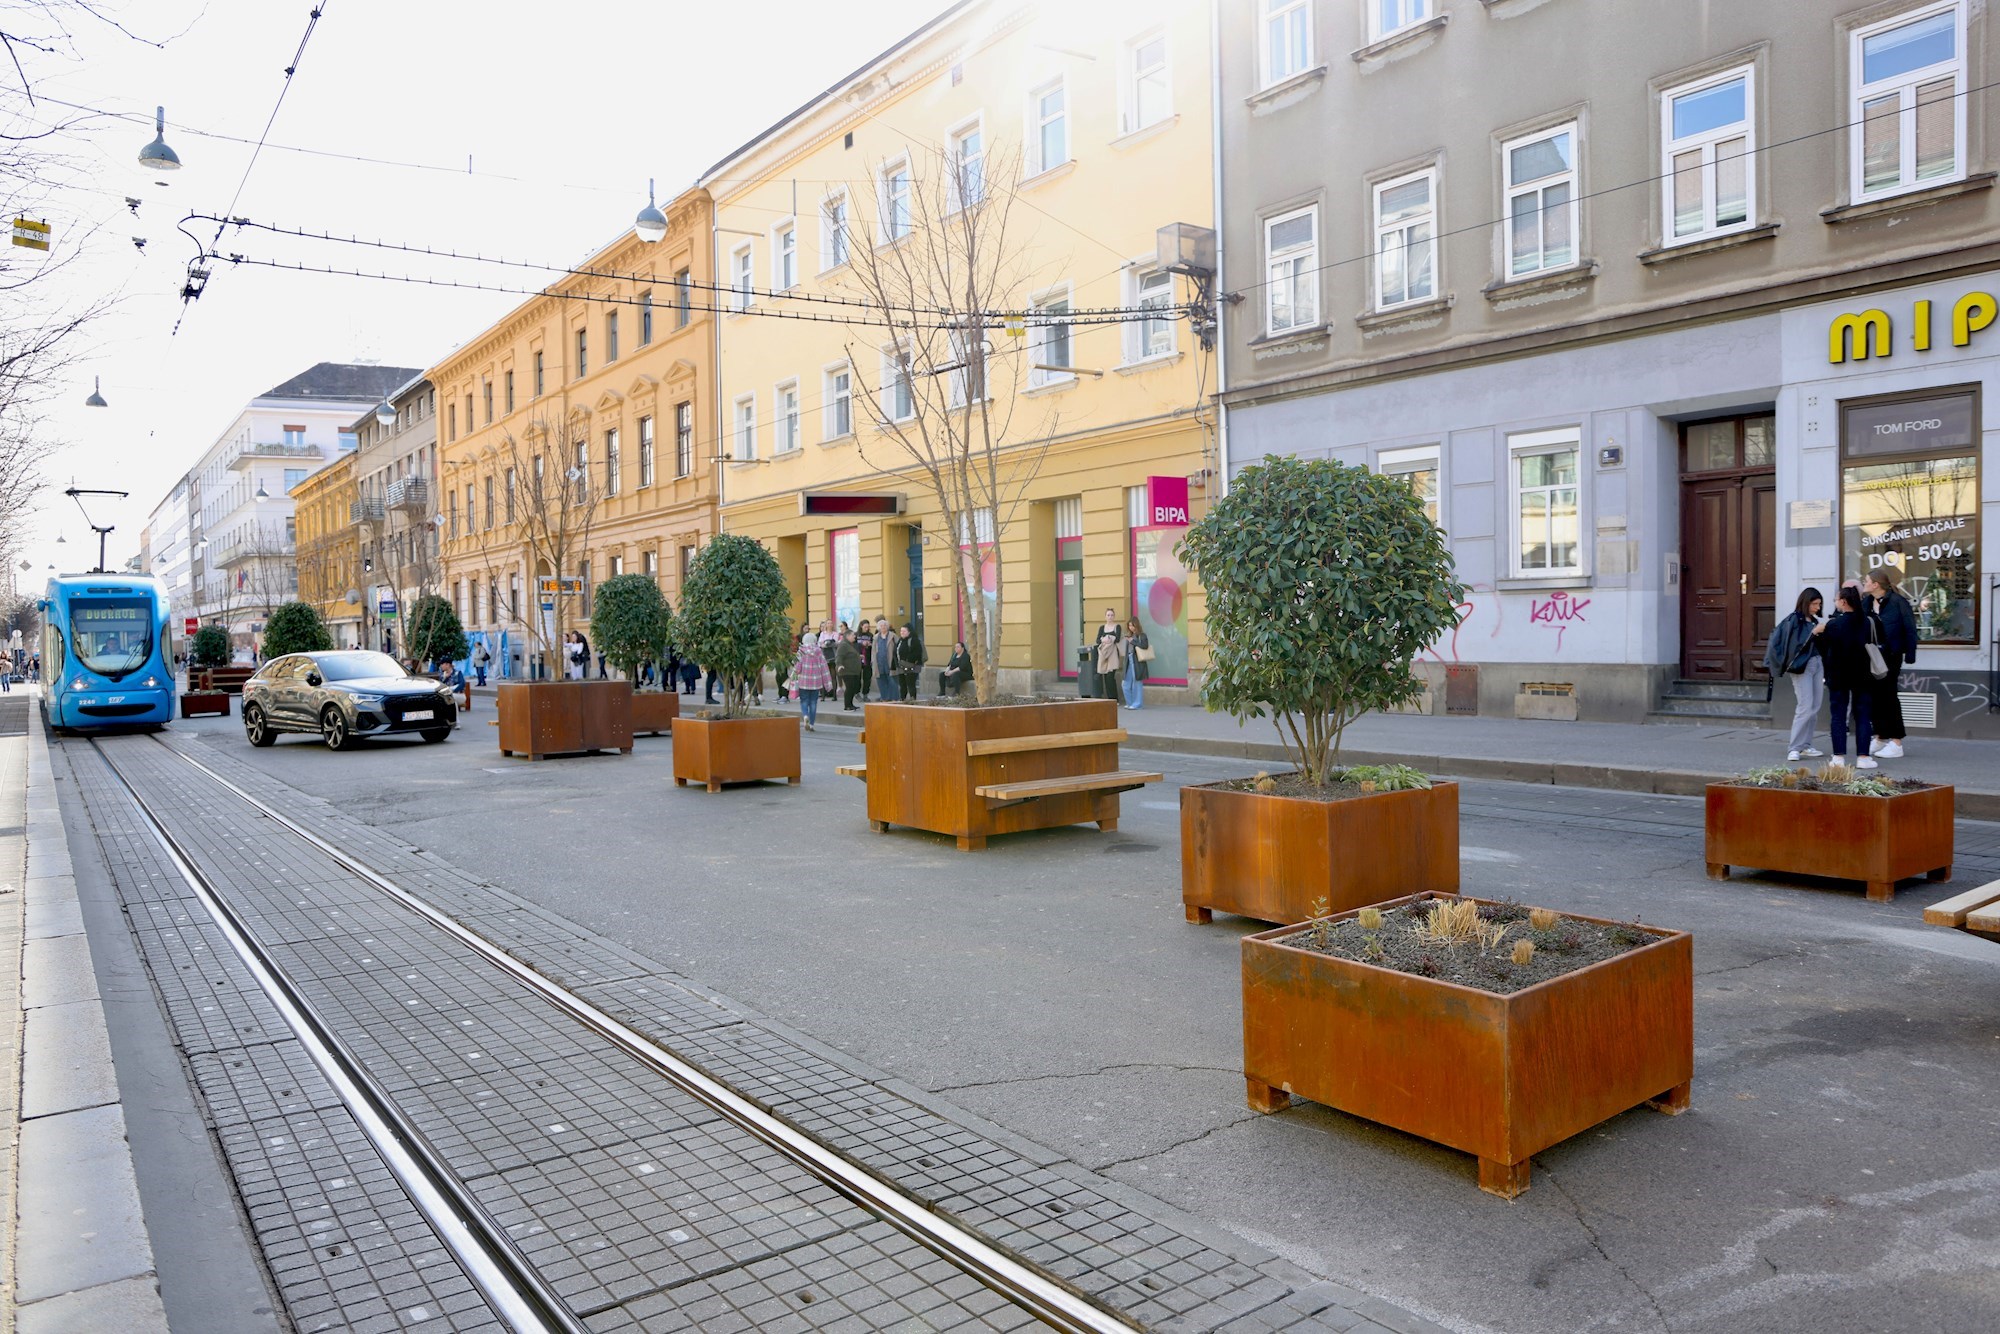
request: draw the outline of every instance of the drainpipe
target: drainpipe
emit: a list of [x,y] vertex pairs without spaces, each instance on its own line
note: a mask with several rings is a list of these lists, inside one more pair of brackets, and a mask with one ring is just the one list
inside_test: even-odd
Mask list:
[[1221,0],[1211,0],[1211,86],[1212,194],[1216,240],[1216,271],[1213,281],[1215,307],[1216,419],[1219,497],[1227,497],[1229,487],[1228,407],[1222,395],[1227,383],[1227,344],[1225,318],[1226,214],[1224,206]]

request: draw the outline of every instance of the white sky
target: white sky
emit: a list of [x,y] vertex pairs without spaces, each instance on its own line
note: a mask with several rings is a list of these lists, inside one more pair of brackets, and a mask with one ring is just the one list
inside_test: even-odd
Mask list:
[[[522,0],[320,0],[323,13],[240,201],[229,208],[252,148],[195,133],[259,137],[307,23],[311,0],[113,0],[109,10],[141,36],[174,38],[158,51],[79,19],[80,61],[45,60],[30,69],[38,95],[149,117],[163,103],[182,171],[157,174],[136,163],[152,125],[105,122],[74,144],[88,181],[58,194],[44,211],[64,244],[83,245],[80,261],[52,279],[69,300],[120,292],[120,306],[79,340],[49,424],[65,446],[46,469],[51,483],[22,543],[21,591],[38,592],[48,568],[90,569],[96,540],[64,486],[130,490],[130,501],[89,500],[91,520],[115,524],[107,562],[114,570],[136,551],[149,511],[252,397],[321,361],[369,360],[425,368],[524,298],[217,264],[206,292],[173,335],[191,242],[176,227],[187,213],[229,214],[309,229],[561,264],[577,262],[628,228],[652,176],[664,201],[688,186],[703,169],[946,7],[948,0],[755,0],[703,5],[684,0],[576,0],[562,7]],[[534,288],[534,273],[232,231],[217,248],[247,255]],[[279,150],[275,144],[454,168],[446,173],[366,164]],[[83,408],[94,376],[101,376],[108,409]],[[212,224],[189,224],[206,243]]]

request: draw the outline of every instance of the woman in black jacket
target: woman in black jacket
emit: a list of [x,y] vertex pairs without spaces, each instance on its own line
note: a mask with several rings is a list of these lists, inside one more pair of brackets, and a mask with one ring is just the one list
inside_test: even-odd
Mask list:
[[1889,669],[1886,676],[1873,681],[1872,711],[1875,734],[1875,755],[1882,758],[1902,758],[1906,730],[1898,692],[1901,667],[1914,661],[1917,648],[1916,621],[1908,598],[1900,591],[1901,571],[1887,563],[1869,572],[1864,587],[1880,626],[1882,652]]
[[972,676],[972,665],[967,647],[963,640],[955,641],[952,653],[941,673],[940,683],[944,693],[958,695]]
[[1875,683],[1866,645],[1879,641],[1879,629],[1859,590],[1844,586],[1838,595],[1835,612],[1816,639],[1824,664],[1825,681],[1831,705],[1830,733],[1832,758],[1840,762],[1846,761],[1849,712],[1854,720],[1856,768],[1872,769],[1879,766],[1870,755],[1872,703]]

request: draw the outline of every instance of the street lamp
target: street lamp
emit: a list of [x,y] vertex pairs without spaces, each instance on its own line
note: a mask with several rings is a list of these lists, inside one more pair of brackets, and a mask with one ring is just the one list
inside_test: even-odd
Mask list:
[[108,403],[101,394],[101,377],[94,377],[94,388],[91,394],[85,399],[85,406],[101,408],[108,407]]
[[259,503],[267,502],[271,497],[263,481],[260,480],[254,495],[254,500]]
[[377,408],[374,413],[377,425],[384,429],[392,428],[396,425],[398,418],[397,410],[385,399]]
[[635,232],[642,242],[651,243],[661,240],[668,231],[668,220],[657,207],[655,201],[655,182],[649,178],[647,206],[638,213],[633,224]]
[[175,171],[182,166],[177,154],[164,142],[164,107],[156,107],[156,138],[139,153],[140,164],[161,171]]

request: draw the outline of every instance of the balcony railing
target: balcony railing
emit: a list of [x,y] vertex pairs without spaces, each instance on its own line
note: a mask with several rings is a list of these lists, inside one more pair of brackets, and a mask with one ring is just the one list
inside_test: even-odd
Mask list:
[[384,503],[382,497],[367,497],[350,502],[350,523],[379,522],[384,519],[385,511]]
[[230,468],[238,468],[257,461],[282,460],[319,460],[324,458],[323,447],[317,444],[290,444],[275,442],[252,442],[240,446],[229,461]]
[[238,542],[223,547],[218,551],[212,548],[207,557],[207,564],[213,568],[226,567],[262,557],[271,558],[289,557],[295,554],[295,542],[290,540],[260,539],[256,541]]
[[429,496],[426,478],[405,478],[392,483],[388,489],[388,504],[391,508],[424,511],[429,510]]

